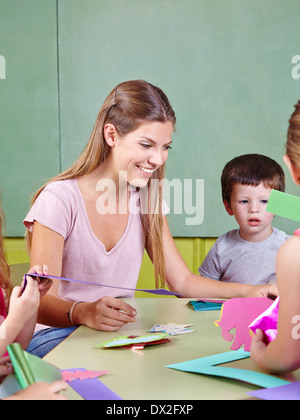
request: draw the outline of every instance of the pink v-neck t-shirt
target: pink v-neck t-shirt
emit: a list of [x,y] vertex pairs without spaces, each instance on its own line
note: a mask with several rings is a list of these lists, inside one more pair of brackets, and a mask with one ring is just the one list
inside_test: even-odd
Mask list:
[[[74,179],[52,182],[41,193],[24,220],[25,227],[32,233],[35,220],[64,237],[64,245],[62,267],[62,277],[81,280],[113,286],[113,285],[135,289],[136,287],[145,247],[145,238],[139,210],[139,193],[131,190],[130,197],[130,211],[127,226],[122,236],[112,249],[107,251],[104,245],[95,235],[90,225],[83,197],[77,183],[77,179]],[[94,302],[104,296],[119,297],[134,297],[133,291],[60,281],[58,297],[67,301],[77,301]]]

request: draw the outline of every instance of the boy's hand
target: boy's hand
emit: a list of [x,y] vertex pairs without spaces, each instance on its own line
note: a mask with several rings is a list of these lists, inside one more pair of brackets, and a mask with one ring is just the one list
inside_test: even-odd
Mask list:
[[276,299],[279,295],[277,284],[267,284],[265,285],[260,286],[254,285],[256,286],[251,285],[249,291],[248,296],[245,297],[264,297],[272,299]]

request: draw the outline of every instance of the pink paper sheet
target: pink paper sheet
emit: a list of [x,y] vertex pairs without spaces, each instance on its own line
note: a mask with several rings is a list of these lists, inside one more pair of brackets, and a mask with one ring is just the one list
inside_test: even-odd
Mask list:
[[277,333],[278,314],[279,306],[279,302],[280,298],[278,297],[270,307],[264,312],[255,319],[248,327],[254,332],[258,329],[262,330],[269,342],[275,340]]

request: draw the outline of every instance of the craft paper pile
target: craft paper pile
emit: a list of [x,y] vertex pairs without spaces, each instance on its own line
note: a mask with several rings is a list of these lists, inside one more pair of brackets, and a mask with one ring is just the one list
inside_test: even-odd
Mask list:
[[24,351],[19,343],[15,343],[7,347],[7,348],[14,370],[14,374],[8,375],[4,381],[0,388],[0,399],[5,398],[23,389],[36,382],[43,382],[52,383],[58,380],[62,380],[62,375],[60,370],[41,359]]
[[150,331],[151,332],[159,332],[159,331],[172,336],[177,335],[185,334],[194,332],[196,331],[186,328],[191,326],[193,324],[181,324],[169,323],[167,324],[155,324]]
[[220,301],[204,300],[198,300],[194,301],[190,301],[189,304],[191,304],[193,307],[195,311],[201,311],[220,310],[222,307],[222,303],[223,305],[224,301]]
[[107,371],[90,371],[83,368],[79,368],[75,369],[67,369],[62,371],[62,375],[65,381],[67,381],[69,386],[77,392],[80,396],[86,400],[121,400],[121,398],[109,388],[105,385],[99,380],[97,378],[109,372]]
[[103,343],[95,347],[100,348],[110,348],[123,347],[140,344],[144,344],[145,345],[150,344],[164,340],[168,335],[169,334],[162,333],[159,333],[155,334],[151,334],[135,337],[137,336],[122,336],[115,338],[114,339]]

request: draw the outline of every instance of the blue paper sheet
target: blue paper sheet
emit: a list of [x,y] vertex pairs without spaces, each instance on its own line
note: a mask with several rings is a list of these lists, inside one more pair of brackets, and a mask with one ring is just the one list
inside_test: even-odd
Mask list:
[[258,372],[241,369],[225,367],[219,365],[230,362],[243,359],[250,357],[250,353],[240,349],[241,350],[226,352],[202,358],[166,366],[168,368],[174,369],[182,371],[222,377],[234,379],[250,383],[265,388],[269,388],[289,384],[289,382],[273,376]]

